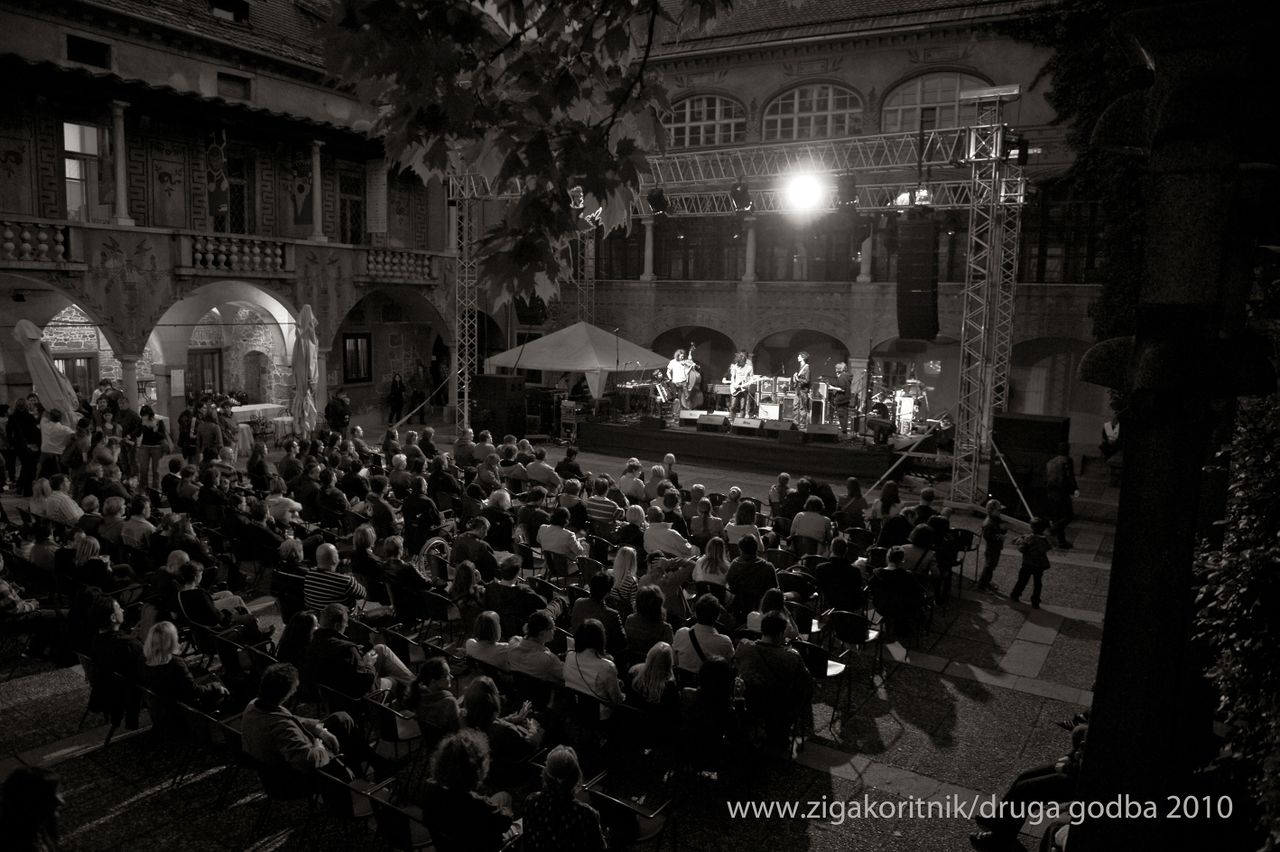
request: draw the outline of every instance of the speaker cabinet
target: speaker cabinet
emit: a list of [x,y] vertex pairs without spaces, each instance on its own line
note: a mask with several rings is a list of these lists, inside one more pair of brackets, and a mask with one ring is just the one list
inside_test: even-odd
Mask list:
[[680,411],[679,418],[679,425],[682,427],[696,427],[700,418],[708,413],[704,410],[691,409],[686,409]]
[[807,429],[805,433],[805,441],[813,443],[838,443],[839,439],[839,427],[835,424],[812,424]]
[[780,414],[781,406],[776,403],[760,403],[758,412],[761,420],[776,420],[780,419]]
[[1001,502],[1009,514],[1027,520],[1025,510],[1015,488],[1015,481],[1035,513],[1043,511],[1045,499],[1045,464],[1055,455],[1060,444],[1068,442],[1071,419],[1066,417],[999,413],[994,416],[992,438],[994,444],[1003,455],[1009,470],[997,462],[992,463],[989,485],[990,495]]
[[776,419],[774,420],[762,420],[761,427],[764,432],[771,436],[775,434],[796,429],[795,423],[789,420]]
[[758,434],[761,430],[762,420],[759,418],[736,418],[731,421],[731,428],[733,432],[740,434],[749,434],[753,435]]
[[897,309],[899,337],[932,341],[939,333],[938,306],[938,223],[931,219],[921,218],[902,221],[898,225],[898,260]]
[[483,400],[487,401],[524,399],[525,393],[525,377],[520,375],[484,374],[476,374],[472,377],[471,390],[471,397],[478,401]]
[[711,431],[720,432],[725,431],[730,418],[723,414],[704,414],[697,419],[697,427],[698,431]]

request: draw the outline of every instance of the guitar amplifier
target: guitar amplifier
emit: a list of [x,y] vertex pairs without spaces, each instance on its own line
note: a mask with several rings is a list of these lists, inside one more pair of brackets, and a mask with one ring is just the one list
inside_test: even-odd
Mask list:
[[761,397],[770,396],[776,393],[776,380],[772,377],[764,377],[759,381],[758,392]]
[[731,385],[728,383],[718,383],[712,385],[710,392],[714,395],[729,395],[731,392]]

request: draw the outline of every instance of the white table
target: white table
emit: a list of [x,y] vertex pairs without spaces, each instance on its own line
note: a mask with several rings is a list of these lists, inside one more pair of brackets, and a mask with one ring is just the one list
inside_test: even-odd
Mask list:
[[256,417],[271,419],[276,417],[285,412],[285,406],[278,404],[261,403],[248,405],[234,406],[231,410],[234,421],[238,423],[247,423]]

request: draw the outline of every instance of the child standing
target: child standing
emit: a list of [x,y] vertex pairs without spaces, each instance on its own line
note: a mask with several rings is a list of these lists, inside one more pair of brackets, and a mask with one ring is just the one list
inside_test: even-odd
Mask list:
[[1038,609],[1041,598],[1043,572],[1049,567],[1048,553],[1052,548],[1052,543],[1046,533],[1049,528],[1049,522],[1043,518],[1038,517],[1031,520],[1031,533],[1017,538],[1014,542],[1022,554],[1022,562],[1017,581],[1010,595],[1010,600],[1017,602],[1028,581],[1033,583],[1031,602],[1032,609]]
[[984,556],[984,566],[976,587],[983,591],[991,590],[993,574],[1001,555],[1006,531],[1002,519],[1002,504],[997,499],[991,499],[986,506],[987,517],[982,524],[981,533],[985,547]]

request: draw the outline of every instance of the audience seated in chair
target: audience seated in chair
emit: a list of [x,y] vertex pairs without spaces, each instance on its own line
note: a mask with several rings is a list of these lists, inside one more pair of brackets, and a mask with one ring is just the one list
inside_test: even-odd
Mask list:
[[745,536],[739,543],[741,555],[731,563],[727,577],[727,585],[733,596],[731,611],[739,622],[743,621],[753,605],[758,603],[765,591],[778,585],[774,567],[770,562],[760,556],[760,541],[753,536]]
[[484,611],[477,616],[474,623],[473,634],[465,643],[465,652],[467,657],[478,661],[501,671],[507,671],[509,667],[508,653],[510,645],[502,640],[502,630],[498,613],[491,611]]
[[809,709],[813,694],[813,679],[799,653],[786,645],[787,615],[776,609],[765,613],[761,620],[761,638],[757,640],[745,639],[740,642],[734,657],[735,666],[745,685],[748,711],[764,720],[767,742],[777,745]]
[[392,690],[393,694],[403,694],[414,680],[413,672],[386,646],[379,643],[366,651],[345,636],[349,621],[348,609],[340,604],[329,604],[319,615],[317,628],[304,658],[303,676],[308,683],[326,686],[348,697],[360,697],[376,690]]
[[316,568],[306,574],[304,585],[304,598],[307,608],[318,611],[332,603],[351,605],[368,597],[365,587],[351,575],[338,572],[339,556],[337,549],[333,544],[325,543],[318,547],[316,553]]
[[677,669],[696,674],[705,662],[715,656],[730,658],[733,654],[733,643],[729,637],[719,633],[716,628],[723,611],[718,599],[710,593],[699,596],[694,606],[696,623],[691,626],[683,627],[676,631],[672,643]]
[[525,626],[523,638],[517,643],[513,642],[507,651],[507,661],[511,671],[554,683],[561,683],[564,679],[564,662],[546,646],[555,635],[555,625],[551,613],[543,608],[531,613]]
[[505,835],[512,825],[510,796],[504,792],[485,799],[478,791],[490,770],[490,744],[484,734],[474,730],[462,730],[447,737],[439,744],[431,760],[431,776],[422,793],[422,813],[434,847],[439,852],[497,852],[503,847]]
[[435,656],[427,659],[422,665],[411,689],[407,703],[417,719],[441,731],[454,732],[460,728],[459,699],[450,691],[455,682],[447,657]]
[[583,779],[576,752],[570,747],[561,745],[555,748],[548,754],[543,772],[541,791],[530,794],[524,804],[522,846],[523,852],[561,852],[566,849],[578,852],[604,852],[606,845],[599,814],[595,809],[575,798],[575,791]]
[[575,630],[588,619],[595,619],[605,626],[607,647],[621,651],[627,644],[621,618],[618,612],[606,604],[606,599],[612,587],[612,581],[608,576],[599,574],[592,577],[588,584],[589,595],[576,601],[573,606],[570,619],[571,627]]

